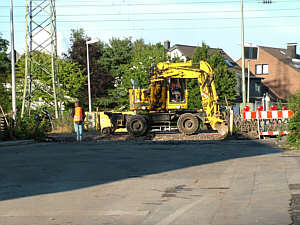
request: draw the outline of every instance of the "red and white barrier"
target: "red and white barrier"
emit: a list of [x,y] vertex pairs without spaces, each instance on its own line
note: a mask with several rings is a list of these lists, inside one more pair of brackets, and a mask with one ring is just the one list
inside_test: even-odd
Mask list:
[[279,119],[290,118],[294,116],[294,115],[293,111],[289,110],[281,110],[277,111],[264,111],[246,112],[242,113],[242,118],[245,119]]
[[208,98],[209,97],[209,93],[206,91],[205,91],[201,92],[202,99],[203,98]]
[[243,112],[241,115],[242,119],[247,120],[254,120],[254,119],[258,121],[258,131],[259,137],[264,136],[275,136],[288,134],[288,131],[265,131],[261,131],[260,128],[260,123],[267,123],[268,120],[273,120],[273,122],[277,123],[279,119],[288,119],[294,116],[294,112],[290,110],[274,110],[272,111],[267,111]]
[[262,136],[275,136],[288,134],[288,132],[286,131],[267,131],[265,132],[261,132],[259,133],[261,137]]

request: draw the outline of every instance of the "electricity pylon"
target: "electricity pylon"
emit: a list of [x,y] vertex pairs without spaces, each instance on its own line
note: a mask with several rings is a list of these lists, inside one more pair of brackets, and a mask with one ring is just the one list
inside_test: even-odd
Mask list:
[[[54,104],[55,112],[55,117],[58,118],[58,109],[56,88],[57,84],[56,80],[57,68],[57,41],[56,18],[56,11],[55,0],[26,0],[26,44],[25,63],[25,67],[24,88],[22,105],[21,118],[27,110],[30,115],[30,111],[32,100],[33,91],[35,87],[32,84],[32,77],[38,77],[38,74],[34,74],[35,72],[33,68],[37,68],[47,74],[52,81],[52,91],[51,87],[47,87],[51,90],[46,90],[48,94],[53,95]],[[51,55],[51,68],[47,67],[47,68],[39,63],[34,52],[38,51]]]

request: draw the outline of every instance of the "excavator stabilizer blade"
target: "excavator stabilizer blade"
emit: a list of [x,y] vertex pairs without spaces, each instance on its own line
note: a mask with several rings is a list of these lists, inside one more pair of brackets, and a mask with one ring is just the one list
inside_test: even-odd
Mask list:
[[228,126],[224,123],[220,123],[216,124],[215,128],[223,139],[224,138],[227,136],[228,132]]

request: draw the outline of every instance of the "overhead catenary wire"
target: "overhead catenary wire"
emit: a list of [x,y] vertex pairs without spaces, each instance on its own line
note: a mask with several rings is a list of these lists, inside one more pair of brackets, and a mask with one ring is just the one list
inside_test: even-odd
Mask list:
[[[194,30],[213,29],[221,29],[219,28],[226,29],[240,29],[240,26],[238,25],[236,26],[224,26],[220,27],[215,26],[197,27],[154,27],[156,28],[147,27],[125,28],[121,29],[116,27],[115,29],[111,27],[109,28],[103,28],[103,26],[100,30],[98,29],[85,29],[85,31],[132,31],[155,31],[166,30],[170,31],[175,30]],[[256,29],[273,29],[273,27],[271,26],[266,26],[266,24],[262,25],[250,26],[246,27],[249,29],[255,28]],[[291,25],[276,25],[276,27],[298,27],[300,24],[293,24]],[[68,31],[71,29],[60,29],[60,31]],[[1,32],[9,32],[7,31],[0,31]],[[24,32],[22,31],[16,31],[19,32]]]
[[[203,0],[199,2],[194,2],[197,0],[187,0],[178,4],[174,3],[162,4],[144,0],[142,4],[127,3],[133,0],[123,0],[117,1],[121,4],[110,4],[110,1],[89,0],[85,1],[61,0],[56,0],[57,16],[57,24],[59,32],[64,33],[74,29],[78,29],[83,27],[86,32],[92,31],[101,33],[106,32],[120,32],[124,35],[133,36],[148,33],[154,31],[182,31],[196,31],[205,29],[212,30],[217,29],[221,31],[230,31],[234,32],[240,29],[237,21],[241,18],[237,15],[241,10],[235,10],[240,3],[240,0],[228,1],[220,0],[217,5],[212,3],[217,1],[213,0],[207,3],[210,0]],[[273,7],[267,8],[260,3],[260,7],[249,7],[245,12],[253,13],[248,16],[258,15],[265,16],[271,16],[261,21],[254,20],[251,25],[247,25],[247,29],[253,31],[258,28],[260,33],[264,29],[270,30],[276,27],[291,27],[296,28],[300,25],[296,23],[300,20],[295,19],[288,24],[283,24],[279,19],[284,14],[289,17],[299,11],[299,5],[295,4],[295,8],[291,8],[294,4],[281,4],[278,9]],[[211,26],[201,22],[194,26],[188,22],[184,25],[184,21],[191,21],[195,19],[194,17],[199,17],[196,22],[202,20],[206,21],[209,20],[208,15],[219,16]],[[20,37],[24,32],[22,16],[15,16],[18,21],[16,31]],[[6,9],[0,7],[1,16],[0,21],[1,33],[9,34],[8,30],[3,31],[8,24],[2,23]],[[297,2],[297,4],[300,0],[276,0],[272,3]],[[175,20],[167,20],[168,22],[160,25],[157,21],[161,21],[167,18],[173,19],[177,14],[179,18]],[[247,4],[258,3],[263,0],[243,0]],[[111,24],[109,20],[103,21],[103,19],[111,19],[125,19],[122,21],[115,20]],[[101,5],[94,10],[87,10],[94,5]],[[209,10],[205,11],[201,4],[207,4]],[[24,9],[20,2],[20,8],[16,9],[19,13]],[[272,19],[281,24],[275,26],[270,19]],[[128,8],[128,6],[145,6],[145,7]],[[172,8],[175,5],[174,9],[167,12],[162,11]],[[152,23],[151,15],[157,20]],[[164,5],[170,5],[170,7],[158,7]],[[102,22],[101,26],[96,25],[97,22]],[[101,9],[103,4],[109,4],[102,9]],[[274,14],[268,14],[268,12],[279,12]],[[185,8],[185,4],[193,6]],[[232,13],[232,15],[227,15],[224,13]],[[154,6],[148,9],[146,6]],[[71,7],[69,11],[65,7]],[[252,18],[246,18],[251,22]],[[86,26],[90,22],[90,27]],[[226,16],[231,17],[225,19]],[[144,9],[147,12],[143,13]],[[138,23],[144,21],[145,23]]]
[[[156,12],[134,13],[130,13],[130,16],[141,15],[165,15],[192,14],[200,14],[219,13],[238,13],[241,11],[237,10],[210,10],[208,11],[193,11],[169,12]],[[57,14],[58,17],[69,17],[67,16],[74,17],[72,16],[77,17],[104,16],[126,16],[129,14],[127,13],[92,13],[88,14]],[[254,10],[246,10],[243,12],[258,12],[287,11],[296,11],[300,10],[300,8],[291,8],[287,9],[272,9],[264,10],[266,9]],[[7,15],[0,15],[0,17],[10,17]],[[21,17],[25,17],[23,16],[15,16],[16,18]]]
[[[172,15],[183,14],[187,15],[213,13],[239,13],[239,10],[229,10],[199,11],[200,12],[186,11],[177,12],[179,11],[165,12],[145,12],[145,13],[138,11],[128,13],[128,12],[122,10],[118,10],[123,13],[102,13],[81,14],[74,13],[68,15],[66,11],[62,11],[62,14],[57,14],[61,19],[57,21],[59,27],[64,23],[76,23],[80,24],[79,26],[84,23],[90,23],[103,22],[104,26],[111,22],[112,22],[108,29],[104,29],[104,31],[138,31],[173,30],[199,30],[204,28],[207,29],[239,29],[239,27],[232,24],[228,26],[224,25],[204,27],[186,27],[178,26],[174,28],[165,27],[158,27],[154,25],[154,28],[142,27],[138,22],[169,21],[169,24],[173,24],[172,22],[188,21],[197,20],[195,21],[204,20],[213,20],[236,21],[241,20],[239,16],[235,17],[201,18],[162,18],[156,17],[155,19],[149,18],[145,18],[139,19],[133,16],[146,15]],[[116,3],[110,4],[96,4],[100,6],[105,5],[111,7],[141,6],[139,5],[148,6],[172,5],[193,4],[206,4],[216,3],[221,4],[232,3],[236,3],[240,4],[240,0],[224,1],[225,0],[217,1],[210,1],[205,0],[201,1],[193,1],[165,3],[128,3],[128,1],[117,4]],[[247,26],[247,29],[258,28],[263,28],[268,29],[274,27],[274,25],[266,27],[269,19],[294,18],[299,18],[299,15],[291,15],[281,16],[277,15],[275,16],[253,17],[246,17],[247,20],[266,19],[266,20],[262,26]],[[299,8],[262,8],[264,9],[245,10],[245,12],[291,12],[299,10]],[[70,4],[66,4],[66,2],[62,0],[56,0],[57,4],[56,7],[60,8],[59,2],[64,7],[68,6],[75,7],[79,6],[82,7],[90,7],[91,4],[80,5],[74,3],[82,3],[82,1],[70,1]],[[134,27],[122,29],[121,27],[111,28],[116,22],[135,22],[139,24]],[[120,19],[98,18],[101,16],[131,16],[126,19],[122,19],[125,17],[120,17]],[[299,2],[299,0],[277,0],[272,3],[295,2]],[[299,26],[298,24],[286,25],[276,25],[276,27],[294,27]],[[244,0],[245,3],[258,3],[262,0],[253,1],[255,0]],[[17,28],[26,23],[23,21],[16,21]],[[83,3],[99,3],[99,1],[87,0]],[[100,16],[92,19],[86,19],[83,17],[90,17],[93,16]],[[8,24],[8,22],[0,21],[0,24]],[[6,33],[9,31],[0,31],[2,33]],[[17,18],[21,18],[25,16],[17,16]],[[72,16],[77,17],[74,21]],[[0,17],[3,18],[6,16],[2,15]],[[92,30],[86,29],[87,32]],[[97,31],[100,29],[96,29],[93,31]],[[65,29],[58,29],[62,31]],[[101,30],[103,30],[102,26]]]
[[[203,18],[159,18],[139,19],[103,19],[77,20],[57,20],[58,23],[78,23],[91,22],[89,23],[96,22],[146,22],[163,21],[161,20],[168,21],[186,21],[211,20],[240,20],[240,18],[238,17],[225,17],[209,18],[205,18],[201,17]],[[277,16],[275,17],[271,16],[251,17],[246,17],[245,19],[249,20],[250,19],[272,19],[291,18],[300,18],[300,16],[292,15],[288,15],[290,16]],[[26,22],[22,21],[17,21],[15,23],[19,24],[23,24]],[[0,23],[9,23],[9,21],[0,21]]]
[[[122,3],[102,4],[86,4],[88,2],[84,2],[85,4],[64,4],[60,5],[59,3],[55,6],[58,7],[107,7],[126,6],[153,6],[158,5],[156,6],[167,5],[188,5],[207,4],[217,4],[215,5],[221,4],[236,3],[240,3],[240,0],[232,0],[226,1],[222,0],[224,1],[201,1],[181,2],[171,2],[161,3],[163,2],[157,3]],[[256,4],[261,2],[259,1],[252,1],[248,0],[250,1],[244,1],[245,3],[250,4]],[[280,0],[281,4],[283,2],[297,2],[300,0]],[[25,8],[25,5],[17,5],[13,7],[16,8]],[[10,7],[7,5],[0,5],[0,8],[5,7]],[[275,3],[279,1],[279,0],[272,2]],[[96,0],[95,3],[97,3]]]
[[[179,3],[181,4],[197,2],[199,3],[214,2],[220,2],[225,3],[232,2],[236,2],[240,3],[240,0],[213,0],[215,1],[201,0],[197,1],[193,0],[187,1],[182,0],[182,2],[176,2],[175,3]],[[263,3],[264,0],[244,0],[245,3]],[[296,0],[273,0],[271,1],[275,3],[279,2],[283,2],[298,1]],[[99,0],[86,0],[85,3],[99,3]],[[129,1],[132,3],[130,4],[135,4],[131,2],[133,1],[131,0],[127,0],[123,0],[123,2],[119,4],[127,4],[129,3]],[[79,1],[73,0],[69,0],[69,2],[78,3],[82,3],[82,0],[77,0]],[[57,0],[57,2],[66,2],[63,0]],[[166,4],[174,3],[174,2],[169,2]],[[126,1],[128,2],[126,3],[125,1]],[[162,2],[158,3],[159,4]]]

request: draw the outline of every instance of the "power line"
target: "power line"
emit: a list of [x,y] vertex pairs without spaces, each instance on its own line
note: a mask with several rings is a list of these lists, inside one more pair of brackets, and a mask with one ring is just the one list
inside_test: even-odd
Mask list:
[[[238,17],[219,17],[217,18],[159,18],[151,19],[153,18],[147,19],[110,19],[94,20],[96,19],[88,20],[59,20],[56,22],[63,23],[75,23],[94,22],[147,22],[160,21],[158,22],[165,21],[189,21],[208,20],[240,20],[240,18]],[[271,19],[290,18],[299,18],[300,16],[295,16],[291,15],[289,16],[280,16],[272,17],[268,16],[254,17],[246,17],[247,20],[251,19]],[[19,24],[23,24],[26,22],[22,21],[17,21],[14,23]],[[9,21],[0,21],[0,23],[9,23]]]
[[[184,2],[170,3],[140,3],[130,4],[132,3],[124,4],[83,4],[77,4],[61,5],[57,4],[57,7],[111,7],[128,6],[151,6],[170,5],[179,5],[186,4],[184,5],[199,4],[217,4],[232,3],[236,3],[240,1],[225,1],[219,2],[213,1],[215,2],[190,2],[182,3]],[[21,5],[17,5],[13,7],[16,8],[23,8],[26,6]],[[2,7],[10,7],[5,5],[3,6],[0,5],[0,9]]]
[[[78,20],[69,20],[62,21],[64,20],[58,20],[58,22],[102,22],[138,22],[157,21],[181,21],[186,21],[205,20],[240,20],[240,18],[236,17],[224,17],[220,18],[166,18],[144,19],[114,19],[94,20],[86,20],[82,21]],[[300,16],[278,16],[276,17],[246,17],[246,19],[268,19],[287,18],[299,18]]]
[[[186,11],[176,12],[158,12],[138,13],[107,13],[83,14],[57,14],[57,17],[65,17],[70,16],[70,17],[74,16],[78,17],[93,16],[126,16],[131,15],[129,16],[142,15],[167,15],[190,14],[199,14],[218,13],[238,13],[241,11],[237,10],[230,10],[226,11],[219,10],[215,11],[198,11],[190,12]],[[259,10],[246,10],[243,12],[260,12],[279,11],[295,11],[300,10],[300,8],[292,8],[288,9],[275,9],[263,10],[265,9]],[[10,17],[8,16],[0,15],[0,17]],[[25,17],[23,16],[15,16],[16,18],[21,17]]]
[[[240,29],[240,28],[239,24],[238,26],[217,26],[189,27],[161,27],[149,28],[151,27],[143,28],[145,27],[141,28],[137,27],[138,28],[123,28],[125,29],[116,28],[114,29],[110,27],[111,28],[91,29],[85,29],[85,31],[132,31],[147,31],[166,30],[194,30],[213,29]],[[269,29],[273,29],[273,26],[269,26],[268,24],[263,24],[265,25],[247,26],[247,29],[251,29],[254,28],[254,29],[258,28]],[[298,27],[300,24],[293,24],[291,25],[276,25],[276,27]],[[72,28],[68,29],[60,29],[60,31],[70,31]],[[2,33],[9,33],[9,31],[0,31]],[[24,32],[19,30],[15,32]]]
[[[240,3],[240,0],[231,0],[229,1],[211,1],[191,2],[182,2],[162,3],[136,3],[114,4],[116,3],[108,4],[73,4],[61,5],[57,4],[56,6],[57,8],[62,7],[109,7],[128,6],[152,6],[171,5],[188,5],[207,4],[221,4],[236,3]],[[294,2],[299,2],[299,0],[280,0],[280,2],[291,2],[296,1]],[[26,6],[21,5],[16,5],[18,6],[14,6],[14,8],[22,8]],[[248,1],[243,1],[246,3],[254,3],[256,4],[260,2]],[[0,6],[0,8],[6,8],[10,6],[4,5]]]

